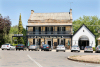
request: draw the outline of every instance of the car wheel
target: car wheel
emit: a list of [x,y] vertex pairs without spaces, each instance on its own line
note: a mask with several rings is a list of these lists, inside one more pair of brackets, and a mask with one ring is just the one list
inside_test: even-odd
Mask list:
[[90,52],[93,53],[93,52],[94,51]]
[[17,49],[16,50],[17,52]]
[[19,50],[20,52],[20,49]]
[[72,50],[71,52],[73,52]]
[[2,50],[4,50],[3,48]]
[[65,50],[64,51],[65,53]]

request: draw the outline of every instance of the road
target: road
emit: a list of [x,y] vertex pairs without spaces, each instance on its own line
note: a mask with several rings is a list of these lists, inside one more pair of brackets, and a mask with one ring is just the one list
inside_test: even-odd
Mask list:
[[73,53],[66,51],[67,52],[62,52],[48,51],[24,51],[20,50],[22,51],[8,50],[9,51],[5,50],[0,50],[0,67],[100,67],[100,64],[87,63],[72,61],[67,59],[68,56],[77,55],[100,55],[100,53],[87,53],[79,52],[81,53],[75,52],[71,52]]

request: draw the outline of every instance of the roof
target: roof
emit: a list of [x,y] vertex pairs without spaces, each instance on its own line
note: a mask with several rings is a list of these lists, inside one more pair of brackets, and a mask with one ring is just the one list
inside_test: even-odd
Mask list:
[[63,20],[69,20],[70,19],[70,15],[69,12],[64,12],[60,13],[33,13],[31,14],[29,19],[32,20],[41,20],[50,19]]
[[84,23],[73,35],[73,36],[84,26],[95,36]]

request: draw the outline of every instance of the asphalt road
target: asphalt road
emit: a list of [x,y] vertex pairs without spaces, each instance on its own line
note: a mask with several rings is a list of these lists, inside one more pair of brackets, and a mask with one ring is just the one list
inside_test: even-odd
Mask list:
[[70,51],[62,52],[48,51],[24,51],[20,50],[22,51],[8,50],[9,51],[5,50],[0,50],[0,67],[100,67],[100,64],[87,63],[72,61],[67,59],[68,56],[77,55],[100,55],[100,53],[86,53],[82,52],[78,53],[79,52],[73,52],[71,53]]

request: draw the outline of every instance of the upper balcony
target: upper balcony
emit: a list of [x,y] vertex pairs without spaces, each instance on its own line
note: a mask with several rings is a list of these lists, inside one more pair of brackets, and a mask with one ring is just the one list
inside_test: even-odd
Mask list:
[[27,35],[72,35],[72,26],[33,26],[31,27],[27,27]]

